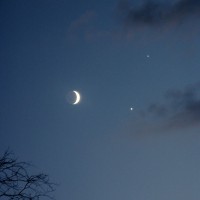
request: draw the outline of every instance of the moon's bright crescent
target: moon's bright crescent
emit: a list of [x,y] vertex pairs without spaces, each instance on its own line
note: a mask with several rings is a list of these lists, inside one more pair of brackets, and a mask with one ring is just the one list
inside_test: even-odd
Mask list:
[[76,97],[76,99],[74,103],[73,102],[74,105],[79,103],[81,98],[80,94],[76,91],[72,91],[75,93]]

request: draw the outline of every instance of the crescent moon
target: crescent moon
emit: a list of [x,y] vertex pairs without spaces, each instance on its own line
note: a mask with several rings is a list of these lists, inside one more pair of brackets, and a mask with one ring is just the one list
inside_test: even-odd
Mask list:
[[72,91],[75,93],[76,97],[76,99],[74,103],[73,102],[74,105],[79,103],[81,98],[80,94],[76,91]]

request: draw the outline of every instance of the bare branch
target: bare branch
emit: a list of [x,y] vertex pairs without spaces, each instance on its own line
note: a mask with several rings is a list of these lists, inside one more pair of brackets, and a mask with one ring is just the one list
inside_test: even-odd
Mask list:
[[42,173],[34,175],[30,175],[27,169],[30,165],[28,163],[24,162],[20,162],[15,158],[13,158],[13,154],[11,152],[7,151],[6,151],[0,159],[0,199],[3,198],[3,200],[39,200],[42,198],[48,198],[53,199],[50,195],[50,193],[54,191],[54,188],[55,184],[50,182],[49,179],[48,175]]

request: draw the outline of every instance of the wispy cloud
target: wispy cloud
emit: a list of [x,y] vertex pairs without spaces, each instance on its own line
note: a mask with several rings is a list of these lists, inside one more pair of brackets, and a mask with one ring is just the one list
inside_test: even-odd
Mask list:
[[86,12],[73,21],[71,23],[68,30],[70,32],[75,32],[89,25],[90,22],[95,18],[96,14],[94,11],[86,11]]
[[90,33],[92,29],[93,31],[93,24],[96,19],[97,14],[96,13],[95,11],[89,10],[84,13],[76,19],[72,21],[68,28],[68,38],[73,41],[74,40],[78,39],[83,37],[85,39]]
[[172,4],[163,3],[154,1],[148,1],[140,6],[136,7],[132,6],[128,1],[121,1],[119,4],[119,10],[125,24],[131,27],[132,26],[160,26],[173,23],[176,22],[183,22],[183,21],[191,16],[196,15],[200,18],[200,1],[198,0],[179,0]]
[[134,131],[141,133],[148,133],[157,132],[155,133],[161,132],[179,130],[187,128],[191,128],[200,126],[200,81],[199,83],[192,85],[183,90],[171,90],[167,91],[164,97],[163,103],[154,103],[148,106],[146,110],[142,111],[140,115],[140,119],[134,125]]
[[76,19],[71,22],[68,28],[68,33],[67,35],[69,40],[75,41],[81,39],[85,40],[86,41],[95,41],[101,39],[105,39],[114,37],[113,36],[112,31],[107,29],[103,29],[100,27],[99,26],[99,17],[97,13],[95,11],[91,10],[89,11],[87,11],[81,15]]

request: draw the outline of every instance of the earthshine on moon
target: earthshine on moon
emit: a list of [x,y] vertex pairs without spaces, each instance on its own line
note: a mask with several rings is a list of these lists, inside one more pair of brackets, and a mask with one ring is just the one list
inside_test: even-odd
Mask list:
[[74,105],[78,104],[80,101],[81,97],[78,91],[72,91],[75,93],[76,97],[75,102],[72,104]]

